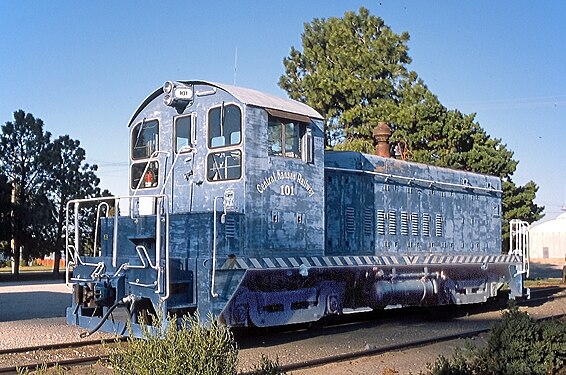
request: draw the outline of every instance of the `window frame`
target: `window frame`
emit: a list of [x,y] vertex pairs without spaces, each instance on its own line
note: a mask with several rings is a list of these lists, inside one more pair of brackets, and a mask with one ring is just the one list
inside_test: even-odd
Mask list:
[[[212,183],[221,182],[236,181],[241,179],[243,175],[243,151],[239,148],[228,149],[216,150],[207,154],[206,163],[206,175],[207,181]],[[238,153],[240,162],[239,163],[239,173],[237,177],[230,178],[226,177],[225,178],[215,179],[210,177],[210,170],[211,172],[210,163],[211,157],[214,157],[214,155],[221,154],[234,153],[232,152]],[[234,166],[221,166],[221,168],[225,168],[228,172],[228,168],[232,168]],[[229,158],[225,155],[225,161]]]
[[[193,147],[196,145],[196,134],[197,116],[197,112],[190,112],[192,113],[174,116],[173,120],[172,143],[173,149],[176,155],[185,147],[188,146]],[[182,146],[180,149],[178,146],[178,141],[179,137],[177,136],[178,132],[177,126],[178,124],[178,120],[186,119],[186,117],[190,119],[189,137],[187,138],[188,142],[186,146]]]
[[[133,162],[130,166],[130,186],[132,190],[145,189],[157,188],[159,184],[159,161],[157,160],[146,159],[139,161]],[[144,183],[140,183],[140,179],[141,180],[151,172],[154,182],[150,186],[146,186]],[[141,166],[140,172],[140,176],[136,185],[134,187],[134,178],[133,169]],[[151,167],[151,169],[146,169],[148,163],[152,164],[156,167]],[[145,173],[142,177],[142,175],[145,170]]]
[[[160,149],[159,145],[160,137],[159,135],[160,123],[158,118],[153,118],[151,119],[144,119],[136,123],[132,128],[130,135],[130,157],[131,161],[138,161],[148,159],[150,159],[152,154]],[[157,126],[157,129],[155,133],[157,137],[153,151],[148,155],[141,157],[135,157],[135,146],[133,136],[135,131],[138,126],[143,126],[141,125],[149,123],[152,122],[156,122]],[[139,138],[139,133],[136,137],[136,145]]]
[[[277,110],[265,108],[268,113],[267,139],[268,155],[275,157],[281,157],[289,159],[302,160],[306,163],[310,164],[314,164],[314,147],[312,125],[312,120],[307,116],[295,114]],[[286,151],[287,143],[287,126],[292,124],[298,128],[298,136],[292,138],[296,141],[292,144],[297,147],[297,152],[293,151]],[[281,150],[278,152],[273,151],[273,145],[278,144],[272,141],[271,132],[273,128],[277,128],[276,135],[281,146]]]
[[[213,150],[234,147],[241,145],[243,140],[243,134],[244,112],[240,105],[234,102],[222,102],[220,105],[212,106],[208,109],[207,114],[207,145],[208,149]],[[239,141],[235,143],[226,144],[226,136],[222,135],[225,141],[223,145],[213,146],[212,143],[213,137],[211,137],[211,112],[219,108],[221,109],[221,115],[220,124],[222,124],[222,108],[226,111],[226,107],[232,106],[238,109],[240,115],[239,118],[239,134],[240,132]]]
[[[132,190],[143,189],[157,188],[159,184],[159,161],[155,158],[152,159],[152,155],[160,150],[160,130],[161,124],[158,118],[153,118],[147,119],[145,118],[131,127],[130,136],[130,148],[129,152],[130,160],[130,164],[128,172],[129,176],[129,185]],[[139,133],[136,137],[135,144],[133,136],[138,127],[151,122],[156,122],[156,130],[155,134],[156,136],[154,148],[148,156],[147,152],[143,157],[135,157],[135,151],[134,153],[135,145],[139,138]],[[152,171],[152,181],[154,181],[149,187],[140,182],[148,174],[151,169]],[[137,184],[134,187],[134,169],[138,169],[142,166]],[[152,163],[154,166],[146,170],[148,163]],[[144,171],[147,172],[142,176]]]

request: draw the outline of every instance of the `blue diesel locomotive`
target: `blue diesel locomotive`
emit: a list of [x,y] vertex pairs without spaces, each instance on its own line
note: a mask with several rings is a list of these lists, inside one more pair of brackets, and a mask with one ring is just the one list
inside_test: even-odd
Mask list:
[[[72,304],[67,310],[67,322],[91,330],[124,333],[128,319],[138,335],[141,321],[150,314],[211,313],[229,327],[263,327],[316,321],[325,316],[388,307],[477,303],[494,296],[505,283],[509,285],[511,298],[521,296],[528,257],[522,252],[501,255],[501,181],[495,177],[414,163],[383,156],[351,152],[325,151],[322,115],[305,104],[248,89],[203,81],[169,81],[150,95],[135,112],[130,121],[129,197],[74,200],[67,206],[67,284],[73,288]],[[82,226],[84,207],[95,204],[98,210],[92,255],[83,255],[87,233]],[[380,148],[385,148],[382,137],[388,126],[381,124],[376,130]]]

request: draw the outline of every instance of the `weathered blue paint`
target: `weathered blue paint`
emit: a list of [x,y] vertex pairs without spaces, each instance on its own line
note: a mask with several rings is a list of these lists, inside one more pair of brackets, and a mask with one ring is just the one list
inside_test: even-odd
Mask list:
[[[389,305],[427,305],[480,302],[494,296],[500,286],[509,281],[514,296],[522,294],[521,259],[520,255],[501,255],[501,182],[493,177],[351,152],[324,152],[322,117],[304,104],[237,87],[199,81],[182,81],[170,84],[183,91],[174,99],[160,87],[138,107],[130,121],[131,141],[139,140],[137,124],[158,121],[157,151],[149,160],[158,164],[155,183],[143,189],[131,184],[129,206],[113,210],[114,214],[100,221],[100,256],[76,258],[73,273],[68,280],[74,288],[74,301],[67,311],[67,321],[92,330],[100,322],[103,330],[123,333],[125,319],[133,320],[134,334],[139,334],[139,316],[161,309],[164,313],[211,312],[229,326],[267,326],[315,321],[326,315],[367,308],[382,308]],[[303,123],[295,126],[300,137],[301,158],[278,155],[268,131],[270,116]],[[242,115],[241,133],[226,133],[220,141],[234,144],[215,148],[210,145],[209,113],[212,108],[220,108],[221,119],[228,107]],[[190,114],[195,131],[190,134],[190,146],[175,152],[175,118]],[[228,173],[226,166],[241,163],[241,177],[229,180],[211,180],[207,162],[213,154],[221,152],[224,159],[213,165],[213,173]],[[124,319],[100,321],[121,300],[131,308]],[[71,221],[68,248],[76,247]]]

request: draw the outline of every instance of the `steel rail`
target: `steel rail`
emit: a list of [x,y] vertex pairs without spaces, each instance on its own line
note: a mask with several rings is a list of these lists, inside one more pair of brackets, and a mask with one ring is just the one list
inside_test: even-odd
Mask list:
[[[124,336],[108,339],[88,340],[72,342],[50,344],[9,349],[4,349],[0,350],[0,355],[6,355],[33,352],[44,352],[93,346],[117,343],[118,342],[126,342],[129,338]],[[0,369],[0,374],[5,373],[15,373],[19,371],[26,370],[34,371],[43,367],[50,368],[57,366],[77,366],[95,363],[99,361],[109,359],[108,355],[93,356],[74,358],[63,359],[52,361],[44,361],[40,363],[36,363],[5,367]]]
[[108,356],[93,356],[89,357],[77,358],[66,359],[48,362],[43,362],[39,364],[32,364],[19,366],[15,366],[0,368],[0,373],[20,373],[27,370],[30,371],[35,371],[42,368],[52,368],[58,366],[78,366],[96,363],[101,360],[104,360],[108,358]]
[[37,351],[44,351],[64,349],[71,348],[78,348],[82,347],[99,345],[110,344],[117,342],[123,342],[127,341],[128,337],[118,337],[109,339],[87,340],[72,342],[58,343],[43,345],[32,346],[15,348],[7,349],[0,349],[0,355],[5,355],[21,353]]

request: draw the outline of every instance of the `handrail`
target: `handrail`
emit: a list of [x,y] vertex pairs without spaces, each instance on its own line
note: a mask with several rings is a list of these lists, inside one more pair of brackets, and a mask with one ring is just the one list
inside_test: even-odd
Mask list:
[[[68,202],[67,201],[65,218],[66,222],[65,229],[65,259],[67,260],[65,263],[65,279],[66,287],[71,288],[70,281],[70,269],[72,265],[77,265],[77,264],[94,267],[96,268],[91,275],[95,275],[98,271],[100,272],[104,267],[99,270],[102,262],[94,263],[84,262],[81,258],[79,250],[80,248],[80,229],[78,220],[79,204],[80,201],[85,202],[90,202],[99,200],[103,198],[87,198],[80,200],[72,200]],[[69,243],[71,238],[69,228],[69,213],[72,205],[74,208],[75,217],[74,224],[74,244]],[[67,261],[72,258],[71,262]]]
[[466,189],[470,189],[483,191],[488,192],[502,193],[503,191],[499,189],[491,188],[487,187],[487,188],[480,187],[467,184],[460,184],[437,181],[417,178],[385,173],[374,171],[366,170],[362,170],[347,168],[329,167],[325,167],[325,170],[329,170],[344,171],[348,172],[357,173],[369,174],[377,176],[384,177],[386,182],[389,178],[393,178],[408,181],[409,184],[415,182],[430,184],[430,186],[437,185],[441,185],[450,187],[454,187]]
[[212,261],[211,288],[211,295],[214,299],[220,295],[215,291],[215,278],[217,262],[217,211],[217,203],[218,199],[222,199],[223,205],[223,218],[227,213],[228,206],[233,209],[232,200],[228,197],[233,197],[233,191],[225,191],[224,196],[215,196],[213,202],[213,238]]
[[[162,188],[159,194],[163,195],[167,184],[174,170],[174,168],[177,162],[182,155],[193,154],[191,153],[196,153],[196,149],[190,145],[186,145],[188,146],[183,146],[177,153],[171,166],[164,180]],[[168,204],[167,208],[172,211],[172,207],[168,206],[170,205],[172,206],[173,202],[172,199]],[[193,155],[193,159],[194,161],[194,157]],[[166,155],[169,156],[169,154]],[[139,183],[138,186],[139,188]]]
[[[143,197],[148,197],[155,198],[158,203],[156,209],[156,225],[155,229],[156,259],[155,264],[152,263],[148,255],[146,247],[141,246],[137,246],[136,249],[141,260],[144,268],[147,266],[144,256],[149,263],[150,267],[158,271],[157,278],[158,289],[156,291],[160,296],[160,300],[167,300],[170,296],[170,253],[169,249],[170,241],[169,214],[168,210],[163,210],[168,204],[167,196],[162,194],[152,194],[154,195],[133,196],[100,197],[70,200],[67,204],[66,219],[66,241],[65,248],[67,261],[71,258],[72,262],[66,261],[66,285],[70,288],[70,266],[75,265],[83,265],[95,267],[91,277],[97,276],[104,268],[104,262],[92,263],[85,262],[81,259],[79,247],[80,243],[79,210],[80,204],[84,203],[102,201],[113,199],[115,203],[112,252],[112,266],[116,270],[118,257],[118,236],[119,208],[120,200],[125,199],[129,199],[129,216],[131,217],[134,205],[132,202]],[[165,216],[165,271],[161,265],[162,255],[162,229],[163,213]],[[128,268],[140,268],[140,266],[132,266],[127,263],[123,263],[114,273],[115,275]],[[69,226],[71,206],[74,208],[74,224]],[[69,236],[71,226],[74,230],[74,244],[70,244],[71,236]],[[107,202],[103,202],[98,205],[97,213],[100,213],[100,209],[104,204],[108,206]],[[165,272],[165,285],[163,285],[162,277]],[[94,247],[95,251],[94,256],[96,256],[96,237]],[[101,253],[97,254],[100,258]]]
[[[139,269],[147,268],[147,267],[149,263],[150,268],[157,270],[160,267],[157,265],[153,265],[145,247],[145,246],[141,245],[137,245],[135,248],[142,263],[142,266],[138,266],[128,265],[128,268],[141,268]],[[147,264],[144,259],[144,255],[146,260],[147,258]]]
[[148,284],[143,284],[138,282],[128,281],[129,286],[130,285],[147,288],[155,288],[156,286],[157,281],[152,282],[154,283]]
[[[95,256],[96,258],[97,242],[98,236],[98,232],[100,217],[100,210],[104,205],[106,208],[106,214],[108,215],[109,210],[109,206],[107,202],[102,202],[98,205],[97,210],[97,214],[95,228],[95,233],[93,247],[93,256]],[[101,255],[99,251],[99,256]]]
[[[166,265],[165,273],[166,283],[167,288],[164,296],[159,298],[163,301],[169,299],[170,295],[170,250],[169,244],[170,234],[170,228],[169,215],[166,211],[165,220],[165,237],[166,241],[165,245],[166,251],[166,257],[165,261]],[[164,200],[167,200],[167,196],[164,196]],[[161,225],[158,222],[157,225]],[[160,265],[156,265],[160,267],[161,269]]]
[[216,260],[217,246],[216,244],[217,240],[217,200],[224,198],[221,196],[215,196],[213,203],[213,239],[212,260],[212,264],[211,287],[211,296],[215,298],[218,297],[218,293],[216,293],[215,288],[215,280],[216,266],[217,258]]
[[[163,200],[157,199],[158,203],[156,209],[156,214],[155,241],[156,263],[158,267],[158,288],[157,293],[162,293],[161,276],[161,214],[163,207]],[[170,252],[166,249],[166,255]],[[166,266],[166,270],[170,267]]]
[[[116,197],[115,200],[114,220],[113,225],[113,234],[112,255],[112,266],[116,268],[117,262],[117,258],[118,230],[119,206],[120,198]],[[130,209],[131,211],[131,206]]]
[[167,183],[179,158],[183,155],[190,154],[196,151],[196,149],[191,146],[183,146],[178,152],[169,170],[163,183],[162,190],[161,188],[160,194],[163,194]]
[[216,299],[219,295],[215,290],[215,280],[217,261],[217,220],[217,203],[218,199],[222,199],[223,207],[223,214],[221,217],[221,221],[223,224],[228,211],[234,209],[233,198],[234,200],[234,192],[231,190],[226,190],[222,196],[215,196],[213,202],[213,237],[212,260],[211,287],[211,296]]
[[[67,259],[66,265],[75,265],[79,264],[81,265],[95,267],[94,271],[91,274],[91,279],[97,277],[104,268],[105,266],[103,262],[94,263],[84,262],[81,258],[76,249],[74,245],[69,244],[66,249]],[[66,266],[66,286],[69,287],[69,278],[70,272],[68,272],[68,268],[71,268]],[[69,256],[71,260],[69,263]],[[72,252],[68,251],[72,249]]]
[[530,262],[529,239],[529,226],[528,222],[517,219],[512,219],[510,222],[510,253],[516,255],[521,256],[522,262],[520,269],[517,270],[517,274],[526,274],[527,279],[530,274]]
[[143,181],[143,179],[146,174],[151,162],[156,160],[159,161],[159,155],[164,153],[167,157],[171,156],[169,152],[165,151],[155,150],[150,156],[142,173],[137,185],[135,189],[132,197],[136,197],[137,193],[140,188]]

